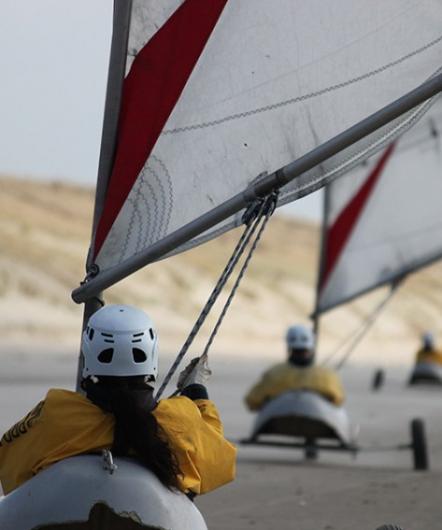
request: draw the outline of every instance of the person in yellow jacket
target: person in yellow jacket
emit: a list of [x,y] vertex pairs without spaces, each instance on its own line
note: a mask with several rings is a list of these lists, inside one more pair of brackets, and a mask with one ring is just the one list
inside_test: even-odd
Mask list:
[[442,352],[436,348],[434,337],[432,333],[427,331],[422,334],[422,346],[416,354],[415,364],[424,362],[428,363],[432,363],[442,365]]
[[314,355],[315,341],[313,333],[310,329],[300,325],[295,325],[288,329],[286,337],[288,353],[288,360],[271,368],[264,373],[259,382],[252,387],[245,397],[245,402],[249,409],[253,411],[259,410],[268,402],[286,391],[295,390],[309,390],[317,393],[336,405],[341,405],[344,400],[344,392],[340,379],[336,373],[325,367],[314,365]]
[[214,403],[208,399],[205,383],[211,373],[206,363],[192,363],[182,373],[179,379],[180,396],[154,402],[152,385],[158,373],[157,334],[150,319],[143,311],[124,305],[108,305],[93,314],[83,334],[82,349],[84,359],[83,386],[86,395],[66,390],[50,389],[45,399],[20,421],[4,434],[0,441],[0,481],[6,495],[40,471],[58,461],[78,454],[99,452],[104,449],[111,449],[116,456],[132,456],[155,474],[166,488],[181,490],[191,496],[208,492],[235,479],[236,447],[224,438],[222,424]]

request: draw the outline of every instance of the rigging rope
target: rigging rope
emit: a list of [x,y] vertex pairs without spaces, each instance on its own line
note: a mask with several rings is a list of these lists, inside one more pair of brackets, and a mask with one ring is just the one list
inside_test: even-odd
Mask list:
[[274,200],[269,206],[264,213],[264,218],[260,228],[250,248],[246,258],[241,268],[237,278],[233,286],[226,302],[220,314],[212,332],[201,356],[202,357],[207,356],[209,350],[220,326],[235,295],[241,281],[247,269],[254,252],[256,249],[269,219],[273,212],[276,206],[276,193]]
[[156,402],[160,398],[169,382],[192,343],[238,262],[243,254],[247,246],[262,220],[264,218],[260,228],[254,240],[236,281],[226,302],[214,328],[202,355],[200,356],[200,360],[205,358],[230,304],[260,239],[268,220],[272,214],[276,206],[278,192],[273,192],[263,199],[259,199],[252,204],[246,211],[243,217],[246,227],[231,256],[192,329],[171,367],[167,373],[155,397]]
[[395,293],[405,277],[401,277],[391,284],[391,288],[387,294],[375,308],[369,316],[363,323],[361,327],[342,343],[329,357],[324,360],[322,364],[327,364],[339,352],[344,348],[346,344],[350,343],[350,345],[337,363],[334,369],[339,370],[344,365],[362,339],[373,325],[379,315]]

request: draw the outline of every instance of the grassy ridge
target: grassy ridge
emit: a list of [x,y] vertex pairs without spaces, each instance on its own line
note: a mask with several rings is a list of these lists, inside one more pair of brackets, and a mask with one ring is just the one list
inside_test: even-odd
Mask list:
[[[84,263],[89,241],[93,199],[93,190],[66,184],[34,182],[4,177],[0,179],[0,308],[4,317],[0,323],[0,331],[4,339],[61,337],[77,341],[82,309],[71,302],[70,293],[84,276]],[[287,325],[298,320],[307,322],[313,305],[319,234],[318,226],[284,217],[274,216],[227,318],[217,345],[222,349],[240,350],[245,342],[253,350],[283,352],[281,337]],[[154,316],[167,348],[176,348],[185,336],[223,267],[239,235],[237,230],[200,247],[148,267],[110,290],[106,297],[108,302],[132,303],[144,307]],[[367,351],[380,341],[390,349],[403,340],[415,345],[417,335],[422,329],[433,328],[440,332],[442,325],[442,266],[437,264],[412,277],[396,297],[383,317],[371,332],[365,345]],[[334,312],[324,318],[323,337],[328,348],[361,322],[383,294],[378,292]]]

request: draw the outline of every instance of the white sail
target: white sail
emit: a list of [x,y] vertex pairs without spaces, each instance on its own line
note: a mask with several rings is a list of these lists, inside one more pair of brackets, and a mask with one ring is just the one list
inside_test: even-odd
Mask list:
[[[289,0],[212,0],[208,3],[197,0],[134,0],[129,36],[127,68],[116,150],[109,189],[95,239],[93,261],[104,271],[130,258],[243,190],[262,175],[279,169],[427,80],[441,69],[442,35],[442,4],[437,0],[374,0],[370,2],[347,0],[336,2]],[[429,102],[300,177],[282,190],[280,205],[313,190],[347,170],[415,122],[427,107]],[[209,239],[239,223],[242,215],[238,213],[215,226],[187,246]]]
[[438,100],[427,115],[395,144],[353,172],[337,180],[326,188],[322,269],[317,307],[317,313],[323,312],[377,287],[394,281],[442,257],[442,101]]

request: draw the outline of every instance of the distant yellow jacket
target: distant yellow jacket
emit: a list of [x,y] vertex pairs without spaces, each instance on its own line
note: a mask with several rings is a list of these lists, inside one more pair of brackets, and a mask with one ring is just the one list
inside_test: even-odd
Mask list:
[[245,398],[245,402],[250,410],[258,410],[262,408],[266,402],[289,390],[311,390],[321,395],[336,405],[342,404],[344,400],[344,392],[339,378],[336,373],[327,368],[321,366],[297,367],[288,362],[277,365],[265,372],[259,382],[253,386]]
[[416,363],[423,362],[433,363],[442,365],[442,352],[437,350],[433,350],[421,349],[417,352],[416,357]]
[[[51,388],[44,399],[28,415],[4,434],[0,441],[0,479],[5,495],[16,488],[41,470],[62,459],[84,453],[91,453],[110,448],[113,442],[114,416],[105,412],[82,395],[71,391]],[[160,401],[153,413],[164,432],[172,452],[176,455],[183,476],[178,478],[180,487],[183,491],[191,491],[201,495],[233,480],[235,475],[236,447],[224,438],[222,425],[215,405],[209,400],[204,399],[193,401],[186,397],[182,396]]]

